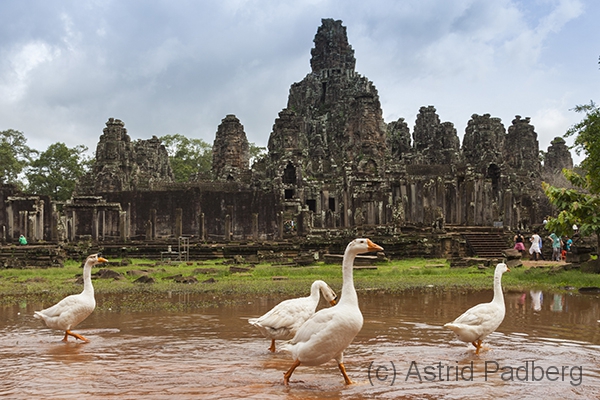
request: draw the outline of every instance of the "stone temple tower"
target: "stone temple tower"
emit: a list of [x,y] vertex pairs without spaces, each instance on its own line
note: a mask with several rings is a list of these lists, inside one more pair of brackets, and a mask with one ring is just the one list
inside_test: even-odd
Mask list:
[[218,128],[213,145],[213,157],[212,170],[213,176],[216,181],[239,181],[243,175],[249,173],[249,144],[243,126],[235,115],[230,114],[223,118]]
[[[387,127],[384,121],[377,90],[371,81],[356,72],[354,51],[348,41],[346,29],[339,20],[324,19],[315,36],[310,60],[311,70],[303,79],[290,87],[287,105],[279,114],[269,139],[267,175],[283,205],[281,209],[283,219],[294,219],[299,213],[310,212],[315,218],[297,220],[301,229],[310,225],[316,227],[327,225],[346,226],[354,220],[375,223],[382,220],[385,207],[381,197],[384,192],[388,139]],[[357,186],[348,185],[349,181],[358,182]],[[355,187],[361,187],[360,192],[355,192]]]
[[76,194],[87,194],[154,189],[163,184],[173,182],[174,178],[171,168],[167,151],[163,144],[156,136],[148,140],[138,140],[133,142],[128,134],[123,121],[113,118],[109,118],[97,145],[95,162],[91,171],[82,177],[77,184]]
[[[383,120],[381,107],[377,91],[372,82],[356,73],[354,51],[348,41],[346,29],[339,20],[323,19],[314,39],[314,47],[311,51],[311,72],[302,81],[293,84],[290,88],[287,107],[275,123],[269,144],[269,152],[278,169],[273,175],[283,175],[284,170],[294,168],[296,172],[292,180],[313,176],[328,178],[345,174],[348,167],[351,171],[379,176],[385,172],[384,160],[387,147],[387,128]],[[308,147],[299,152],[297,144],[307,143]],[[285,143],[292,144],[286,152]]]

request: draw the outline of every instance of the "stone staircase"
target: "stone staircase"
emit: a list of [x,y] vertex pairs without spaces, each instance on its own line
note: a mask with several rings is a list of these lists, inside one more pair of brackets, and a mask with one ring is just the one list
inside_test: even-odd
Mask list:
[[467,248],[471,251],[471,256],[475,256],[485,258],[499,258],[503,257],[502,251],[511,247],[506,243],[506,239],[502,235],[495,233],[466,233],[461,235],[466,239]]
[[8,246],[0,246],[0,269],[9,268],[15,268],[19,269],[30,268],[39,268],[62,267],[67,254],[59,246],[53,245],[10,245]]

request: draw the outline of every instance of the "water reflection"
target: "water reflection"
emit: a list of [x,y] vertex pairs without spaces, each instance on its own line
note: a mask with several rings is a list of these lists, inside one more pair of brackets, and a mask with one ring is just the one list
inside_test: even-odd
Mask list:
[[561,312],[563,311],[564,301],[564,295],[560,294],[554,294],[553,297],[553,301],[552,305],[551,310],[555,312]]
[[[48,329],[32,317],[36,304],[0,308],[0,372],[3,376],[0,395],[15,399],[42,398],[50,399],[101,398],[137,399],[142,398],[299,398],[468,398],[554,398],[558,392],[562,398],[600,398],[600,370],[597,360],[600,355],[600,299],[595,296],[542,293],[506,293],[506,317],[499,329],[487,339],[485,350],[477,357],[470,346],[457,340],[452,332],[441,327],[467,308],[492,299],[492,291],[461,293],[431,289],[404,292],[395,296],[372,292],[359,292],[365,326],[344,354],[348,374],[358,384],[346,387],[334,361],[315,367],[298,367],[287,389],[282,378],[292,361],[285,352],[270,354],[260,333],[246,322],[248,318],[260,316],[283,298],[260,298],[248,303],[178,312],[146,312],[126,313],[97,310],[78,329],[91,343],[61,343],[62,333]],[[172,294],[173,300],[190,302],[200,300]]]
[[532,307],[534,311],[540,311],[542,308],[543,299],[543,295],[542,291],[538,290],[531,290],[530,292],[532,303]]

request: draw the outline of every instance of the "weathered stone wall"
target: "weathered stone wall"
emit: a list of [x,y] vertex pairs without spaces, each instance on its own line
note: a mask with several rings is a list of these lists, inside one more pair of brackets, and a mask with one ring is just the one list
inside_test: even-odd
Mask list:
[[123,204],[127,215],[127,238],[152,240],[183,236],[210,238],[249,239],[263,239],[272,238],[278,234],[276,223],[276,205],[272,194],[245,189],[236,183],[214,183],[209,185],[197,185],[182,189],[155,191],[142,191],[107,193],[103,195],[109,203]]

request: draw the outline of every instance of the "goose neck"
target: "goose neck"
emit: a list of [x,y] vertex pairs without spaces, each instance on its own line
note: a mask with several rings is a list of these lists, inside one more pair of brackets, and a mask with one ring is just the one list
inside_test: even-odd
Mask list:
[[496,272],[494,276],[494,296],[493,300],[497,302],[502,302],[502,304],[504,300],[503,297],[503,293],[501,283],[502,273],[498,272]]
[[92,264],[87,262],[84,266],[83,274],[84,292],[94,293],[91,277]]
[[311,287],[310,299],[313,301],[318,302],[320,298],[321,285],[318,283],[313,283],[313,285]]
[[358,300],[353,280],[353,267],[355,256],[355,254],[350,253],[346,253],[344,257],[342,270],[343,274],[342,296],[339,303],[341,304],[349,302],[357,303]]

